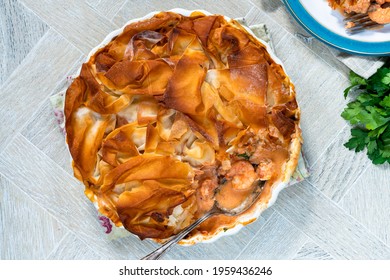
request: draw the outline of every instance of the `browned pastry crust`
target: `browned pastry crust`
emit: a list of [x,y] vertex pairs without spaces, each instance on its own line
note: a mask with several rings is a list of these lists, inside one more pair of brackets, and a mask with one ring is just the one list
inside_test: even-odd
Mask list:
[[[217,15],[207,16],[199,12],[186,16],[171,12],[161,12],[149,19],[132,23],[126,26],[122,32],[90,57],[89,61],[83,64],[79,75],[66,91],[65,112],[67,141],[73,160],[74,175],[86,186],[85,193],[103,215],[109,217],[116,226],[122,226],[142,239],[149,238],[160,240],[171,236],[208,210],[215,199],[215,191],[218,185],[226,185],[226,199],[228,203],[235,203],[231,198],[245,196],[249,190],[246,186],[256,180],[267,180],[263,193],[257,204],[248,213],[265,206],[271,196],[272,189],[278,184],[289,179],[296,166],[300,149],[299,109],[295,99],[294,87],[280,65],[271,58],[265,46],[256,39],[234,20],[228,21],[222,16]],[[217,216],[204,223],[187,238],[209,239],[224,229],[234,227],[237,223],[248,222],[236,217]]]

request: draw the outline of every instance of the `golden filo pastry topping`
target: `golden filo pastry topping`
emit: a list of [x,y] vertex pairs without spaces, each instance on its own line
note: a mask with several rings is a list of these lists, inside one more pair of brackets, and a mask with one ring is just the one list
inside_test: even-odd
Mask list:
[[[223,16],[194,12],[189,17],[173,12],[161,12],[145,20],[130,23],[106,45],[97,50],[81,68],[79,76],[73,80],[66,93],[65,110],[67,143],[73,160],[74,175],[85,184],[85,193],[103,215],[107,216],[116,226],[124,228],[143,239],[150,238],[160,241],[173,235],[202,215],[212,207],[217,193],[221,204],[234,206],[247,196],[256,181],[266,181],[260,200],[248,212],[254,212],[267,204],[276,185],[289,179],[297,164],[301,146],[300,115],[293,86],[283,69],[270,55],[265,45],[234,20],[228,20]],[[250,222],[244,215],[236,217],[216,216],[203,223],[182,242],[190,243],[208,239],[227,229]]]

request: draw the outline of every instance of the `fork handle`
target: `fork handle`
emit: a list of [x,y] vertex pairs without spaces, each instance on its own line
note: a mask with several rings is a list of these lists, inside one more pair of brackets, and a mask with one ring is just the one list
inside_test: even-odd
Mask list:
[[210,211],[190,225],[183,230],[172,238],[154,251],[141,259],[142,260],[156,260],[160,258],[163,254],[175,244],[182,239],[195,228],[204,221],[212,216],[217,213],[214,211]]

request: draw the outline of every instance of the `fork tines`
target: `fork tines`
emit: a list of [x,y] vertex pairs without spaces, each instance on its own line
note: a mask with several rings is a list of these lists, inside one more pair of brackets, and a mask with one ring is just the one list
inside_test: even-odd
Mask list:
[[378,27],[384,26],[373,21],[369,18],[368,14],[364,14],[352,13],[354,14],[349,14],[346,18],[345,16],[344,22],[346,22],[346,26],[348,23],[352,23],[352,26],[346,28],[347,33],[352,34],[354,34],[363,31],[367,29],[380,28]]

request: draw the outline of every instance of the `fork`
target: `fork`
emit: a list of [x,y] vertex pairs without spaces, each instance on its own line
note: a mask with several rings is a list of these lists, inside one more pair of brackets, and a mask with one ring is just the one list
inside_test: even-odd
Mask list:
[[352,35],[363,31],[369,29],[374,29],[379,28],[384,26],[383,24],[379,24],[376,22],[372,21],[369,17],[367,13],[363,14],[355,13],[350,13],[352,14],[348,14],[343,21],[347,24],[352,22],[353,26],[349,28],[347,26],[346,30],[348,34]]
[[247,210],[257,201],[261,194],[265,183],[265,181],[256,181],[253,183],[254,189],[252,192],[239,206],[232,209],[227,209],[222,207],[216,200],[213,206],[206,214],[184,229],[172,238],[166,242],[160,247],[140,260],[156,260],[160,258],[163,254],[175,244],[182,239],[195,228],[204,221],[209,218],[215,215],[221,214],[229,216],[235,216],[241,214]]

